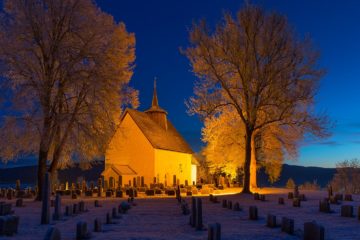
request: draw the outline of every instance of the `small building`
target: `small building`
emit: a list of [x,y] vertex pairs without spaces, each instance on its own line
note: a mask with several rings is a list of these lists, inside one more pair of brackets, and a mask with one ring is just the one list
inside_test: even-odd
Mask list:
[[167,118],[167,112],[159,106],[156,89],[156,84],[155,83],[151,108],[143,112],[132,109],[126,109],[122,116],[116,132],[110,142],[105,154],[105,169],[102,173],[104,180],[108,181],[109,185],[114,187],[117,183],[121,185],[138,186],[145,184],[149,186],[152,183],[162,183],[166,186],[172,186],[175,184],[191,184],[196,181],[196,162],[191,148]]

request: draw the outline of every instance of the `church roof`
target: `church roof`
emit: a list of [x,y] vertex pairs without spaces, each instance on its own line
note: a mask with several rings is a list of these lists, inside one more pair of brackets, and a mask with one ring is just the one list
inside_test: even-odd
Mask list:
[[175,128],[170,121],[167,120],[168,127],[165,129],[155,122],[149,115],[144,112],[142,112],[132,109],[127,109],[124,115],[125,116],[127,112],[132,118],[148,140],[154,148],[172,151],[192,154],[193,152],[191,148],[188,144],[178,132]]

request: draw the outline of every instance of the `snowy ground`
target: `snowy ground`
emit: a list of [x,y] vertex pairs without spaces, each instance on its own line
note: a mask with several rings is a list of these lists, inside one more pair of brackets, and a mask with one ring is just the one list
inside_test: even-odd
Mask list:
[[[217,222],[221,224],[222,239],[302,239],[303,222],[315,220],[325,227],[325,239],[341,240],[360,239],[360,222],[357,218],[357,213],[360,202],[360,195],[353,196],[355,201],[342,203],[353,205],[356,218],[345,218],[340,216],[340,205],[330,205],[334,213],[328,214],[318,212],[318,201],[326,196],[326,192],[314,191],[305,191],[308,201],[301,203],[301,208],[295,208],[287,198],[288,190],[278,189],[264,189],[257,192],[266,194],[267,202],[253,201],[252,195],[232,195],[218,196],[219,200],[225,199],[232,200],[233,204],[238,201],[244,210],[239,212],[222,208],[220,203],[216,204],[210,203],[206,195],[203,200],[203,221],[206,228],[208,224]],[[189,226],[189,215],[185,216],[181,214],[180,207],[176,200],[172,198],[141,198],[135,200],[138,205],[134,207],[126,214],[122,215],[122,219],[116,220],[117,224],[104,225],[102,233],[92,233],[91,239],[148,239],[207,239],[207,231],[197,231]],[[123,200],[100,198],[101,208],[94,208],[94,198],[83,198],[89,211],[73,217],[68,217],[61,221],[52,222],[51,225],[55,225],[61,231],[62,239],[75,239],[76,223],[81,220],[87,222],[89,230],[93,231],[93,221],[97,216],[105,222],[106,212],[111,212],[112,207],[117,206]],[[28,200],[24,202],[26,206],[22,208],[13,207],[16,215],[20,216],[19,233],[12,237],[0,237],[0,239],[43,239],[49,226],[39,224],[41,208],[39,203]],[[295,235],[291,236],[281,232],[280,228],[270,229],[265,226],[267,213],[275,214],[279,220],[284,216],[295,219]],[[248,209],[249,205],[257,205],[260,218],[257,222],[248,220]],[[67,204],[80,201],[63,198],[62,204],[63,210]],[[285,205],[277,205],[278,197],[285,197]],[[190,198],[186,198],[186,201],[190,204]]]

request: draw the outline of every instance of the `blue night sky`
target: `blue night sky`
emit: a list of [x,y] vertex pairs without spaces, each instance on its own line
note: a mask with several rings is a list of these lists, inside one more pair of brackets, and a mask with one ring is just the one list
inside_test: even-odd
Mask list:
[[[326,112],[335,124],[332,137],[317,143],[307,143],[300,150],[299,160],[291,164],[333,167],[337,161],[360,157],[360,111],[358,94],[360,89],[360,30],[360,1],[292,1],[278,0],[266,1],[250,1],[259,4],[266,9],[285,14],[299,35],[310,34],[316,47],[320,50],[322,55],[320,65],[327,69],[327,74],[322,80],[321,86],[317,99],[316,111]],[[196,116],[188,116],[184,102],[192,93],[193,82],[195,78],[192,74],[188,60],[179,51],[179,47],[186,47],[188,43],[188,31],[194,21],[205,18],[212,26],[221,19],[224,11],[234,13],[243,5],[243,1],[228,0],[196,1],[187,0],[177,1],[120,1],[98,0],[97,2],[101,9],[113,15],[117,21],[124,21],[128,30],[136,34],[136,67],[132,82],[133,86],[140,91],[140,111],[148,108],[151,102],[153,79],[156,75],[158,79],[158,95],[160,105],[168,111],[170,119],[197,152],[201,148],[201,123]]]
[[[299,160],[288,163],[298,165],[313,166],[334,167],[337,161],[354,158],[360,158],[360,112],[359,101],[360,79],[360,27],[360,1],[355,0],[351,1],[301,0],[294,1],[278,0],[249,1],[258,4],[269,10],[285,14],[299,35],[309,34],[313,40],[315,47],[321,51],[320,65],[326,69],[327,73],[322,80],[321,86],[317,99],[316,110],[320,112],[326,112],[335,124],[332,137],[317,143],[306,143],[300,150]],[[135,0],[125,1],[96,0],[98,6],[104,11],[114,16],[115,20],[125,22],[128,30],[136,34],[136,66],[132,82],[133,87],[140,91],[140,110],[146,110],[151,104],[153,82],[154,76],[158,78],[157,82],[159,105],[169,112],[169,118],[196,151],[200,150],[202,144],[201,139],[201,123],[197,117],[187,115],[184,102],[192,93],[193,83],[195,78],[191,71],[189,62],[186,57],[180,54],[179,48],[188,46],[188,31],[194,21],[204,18],[212,26],[221,19],[224,11],[234,13],[243,5],[243,1],[227,0],[185,0],[171,1],[167,0],[141,1]]]

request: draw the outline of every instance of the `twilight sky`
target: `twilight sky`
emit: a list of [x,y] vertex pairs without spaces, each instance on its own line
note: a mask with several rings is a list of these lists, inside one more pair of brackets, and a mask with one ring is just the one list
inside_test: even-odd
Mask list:
[[[327,69],[327,74],[322,80],[320,91],[317,97],[316,109],[320,112],[326,112],[335,123],[332,137],[317,143],[307,143],[300,151],[299,159],[291,164],[310,166],[316,166],[333,167],[337,161],[360,157],[360,108],[359,103],[360,77],[360,1],[318,1],[307,0],[295,1],[275,0],[249,1],[259,4],[268,10],[273,10],[286,15],[300,36],[310,34],[316,48],[320,49],[322,55],[320,65]],[[140,91],[140,111],[150,107],[153,82],[154,75],[158,77],[158,95],[160,105],[168,111],[170,119],[192,146],[195,151],[199,151],[201,144],[201,123],[196,116],[188,117],[184,102],[192,93],[193,82],[195,78],[191,72],[188,60],[179,53],[179,47],[186,47],[188,43],[188,31],[193,21],[205,18],[212,26],[221,19],[224,11],[235,13],[242,5],[244,1],[226,0],[192,0],[170,1],[166,0],[142,1],[121,1],[97,0],[98,7],[114,16],[116,20],[125,22],[128,30],[136,34],[136,69],[131,84]]]

